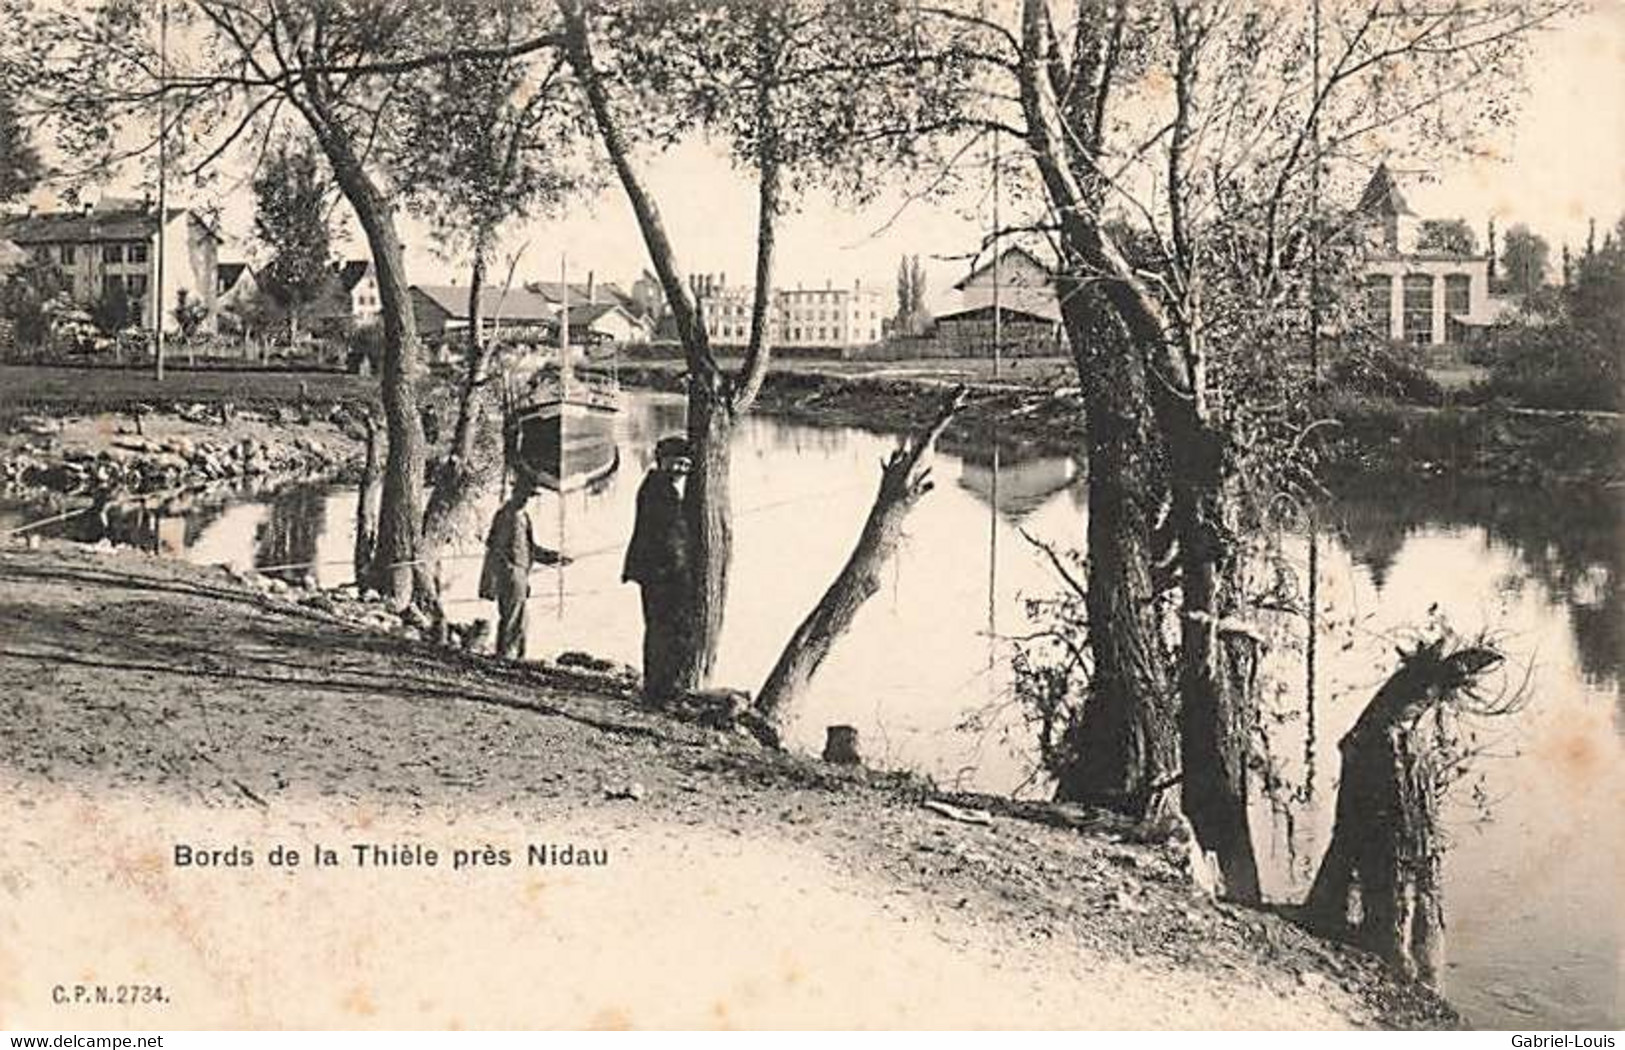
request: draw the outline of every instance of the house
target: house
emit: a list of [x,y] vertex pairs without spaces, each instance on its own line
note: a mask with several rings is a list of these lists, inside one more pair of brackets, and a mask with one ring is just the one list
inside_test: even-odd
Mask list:
[[372,261],[368,259],[351,259],[337,262],[333,264],[321,290],[313,302],[301,311],[301,318],[310,331],[326,335],[342,334],[377,322],[382,310]]
[[885,295],[880,289],[863,287],[856,279],[851,287],[837,287],[829,280],[822,289],[795,288],[778,291],[774,297],[772,315],[778,326],[778,344],[787,347],[834,347],[847,350],[874,344],[881,340]]
[[932,329],[939,348],[956,356],[991,356],[995,333],[995,312],[1002,356],[1047,356],[1065,352],[1060,308],[1051,270],[1037,256],[1021,246],[1011,246],[975,268],[954,286],[960,297],[960,306],[938,316]]
[[1468,341],[1474,331],[1492,326],[1506,308],[1489,294],[1489,256],[1424,249],[1417,244],[1423,220],[1412,210],[1386,164],[1379,164],[1365,187],[1353,214],[1353,225],[1363,251],[1362,276],[1368,322],[1393,341],[1423,346],[1440,346]]
[[[525,342],[544,342],[555,338],[559,307],[545,296],[527,288],[507,288],[487,286],[481,288],[479,303],[483,327],[488,334],[499,333],[509,340]],[[469,332],[469,287],[450,285],[415,285],[411,287],[412,307],[420,337],[432,342],[447,342]]]
[[[823,288],[779,289],[770,295],[767,322],[767,336],[772,345],[789,348],[832,348],[844,351],[877,343],[883,336],[884,295],[878,289],[865,289],[858,280],[850,287],[837,287],[828,279]],[[749,343],[754,305],[754,287],[727,285],[724,275],[702,275],[694,281],[695,293],[712,342],[719,347],[743,347]]]
[[584,342],[584,334],[589,333],[593,341],[625,345],[647,343],[653,336],[652,325],[645,319],[635,315],[618,302],[585,302],[571,305],[569,309],[569,329],[571,342]]
[[[206,311],[202,327],[212,331],[215,327],[219,235],[196,209],[167,207],[161,223],[156,208],[146,202],[105,196],[98,204],[71,210],[37,212],[0,216],[0,237],[30,253],[36,260],[59,268],[74,300],[89,307],[109,293],[123,293],[140,304],[140,324],[150,331],[159,317],[166,333],[181,329],[174,312],[182,303],[201,303]],[[160,225],[163,233],[164,303],[157,303],[157,268]]]

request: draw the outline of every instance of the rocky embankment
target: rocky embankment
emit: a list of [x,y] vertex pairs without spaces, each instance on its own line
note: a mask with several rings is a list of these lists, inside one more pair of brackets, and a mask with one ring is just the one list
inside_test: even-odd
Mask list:
[[332,474],[352,462],[357,450],[334,419],[317,419],[275,409],[238,412],[229,416],[198,407],[144,415],[27,415],[11,420],[9,433],[0,438],[0,490],[18,494],[149,494],[223,482],[264,480],[280,476]]

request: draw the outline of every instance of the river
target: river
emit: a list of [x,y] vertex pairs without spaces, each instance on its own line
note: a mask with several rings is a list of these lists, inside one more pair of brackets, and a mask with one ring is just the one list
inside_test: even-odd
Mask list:
[[[1267,894],[1278,901],[1302,898],[1329,833],[1337,773],[1337,740],[1394,665],[1394,647],[1440,617],[1460,632],[1490,631],[1512,657],[1500,686],[1527,691],[1527,706],[1482,728],[1482,755],[1448,807],[1446,994],[1476,1026],[1500,1028],[1617,1027],[1622,1023],[1621,802],[1625,797],[1620,508],[1611,496],[1454,487],[1436,482],[1349,493],[1314,513],[1313,545],[1322,615],[1314,646],[1315,703],[1306,703],[1308,657],[1302,616],[1277,621],[1265,681],[1267,731],[1277,790],[1255,803],[1255,831]],[[1072,460],[1048,457],[994,465],[938,452],[932,474],[938,484],[909,519],[909,540],[793,715],[790,744],[816,752],[829,724],[853,724],[870,764],[926,772],[942,784],[1041,795],[1032,730],[1013,694],[1009,665],[1014,639],[1033,630],[1026,602],[1056,593],[1060,583],[1046,558],[1024,535],[1074,545],[1083,535],[1084,489]],[[752,417],[739,427],[732,463],[737,549],[716,682],[754,689],[848,555],[874,494],[887,436]],[[567,568],[539,570],[533,581],[529,650],[534,658],[577,649],[635,665],[640,645],[638,595],[618,579],[636,491],[656,436],[682,430],[683,405],[673,396],[630,395],[620,419],[622,468],[596,491],[540,496],[532,508],[538,541],[571,555]],[[356,497],[352,487],[306,483],[199,504],[156,528],[152,542],[195,563],[264,567],[307,563],[323,586],[347,582]],[[494,615],[475,595],[486,506],[452,562],[447,609],[457,621]],[[1279,532],[1280,563],[1299,593],[1307,591],[1310,533],[1300,512]]]

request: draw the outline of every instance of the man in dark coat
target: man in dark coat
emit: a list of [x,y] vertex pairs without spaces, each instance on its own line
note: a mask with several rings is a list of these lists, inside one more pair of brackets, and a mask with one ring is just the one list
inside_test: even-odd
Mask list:
[[640,584],[644,625],[643,656],[644,700],[654,707],[668,703],[676,692],[679,663],[688,635],[688,609],[689,567],[687,531],[683,515],[680,485],[692,465],[688,440],[681,437],[665,437],[655,444],[656,463],[637,491],[634,529],[625,558],[622,580]]
[[534,562],[545,564],[568,564],[568,558],[534,542],[530,518],[526,507],[535,492],[535,479],[521,471],[517,476],[511,496],[494,515],[487,539],[478,596],[498,603],[497,655],[521,661],[525,655],[529,576]]

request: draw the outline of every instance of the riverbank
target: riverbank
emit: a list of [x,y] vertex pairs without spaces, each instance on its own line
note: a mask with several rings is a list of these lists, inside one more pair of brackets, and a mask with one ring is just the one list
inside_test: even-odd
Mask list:
[[[1434,996],[1395,984],[1369,956],[1319,941],[1279,918],[1210,901],[1188,881],[1178,849],[1129,841],[1107,821],[1081,820],[1083,830],[1046,826],[993,799],[951,796],[959,810],[988,809],[971,824],[922,805],[938,797],[928,783],[766,751],[742,734],[709,730],[634,708],[610,679],[454,653],[323,610],[311,594],[137,553],[53,546],[0,551],[5,647],[0,653],[0,738],[5,759],[0,833],[11,843],[0,879],[8,889],[4,1023],[29,1027],[298,1026],[833,1026],[1312,1027],[1453,1025],[1455,1018]],[[50,1002],[50,985],[84,972],[168,985],[171,1003],[86,1012]],[[273,844],[341,843],[343,861],[329,870],[279,871],[267,863]],[[349,844],[372,842],[440,851],[442,865],[357,868]],[[203,869],[175,866],[174,844],[255,852],[256,866]],[[529,844],[605,851],[604,866],[532,866]],[[448,871],[455,849],[492,859]]]
[[[1614,486],[1625,484],[1625,417],[1610,413],[1525,410],[1499,405],[1436,408],[1338,394],[1322,408],[1327,424],[1319,429],[1326,480],[1335,487],[1364,474],[1512,484]],[[899,364],[863,369],[840,368],[831,363],[792,361],[776,365],[766,379],[755,410],[795,421],[892,433],[915,430],[934,415],[937,394],[961,383],[968,387],[971,399],[944,434],[944,447],[963,456],[987,455],[994,444],[1014,455],[1076,455],[1083,442],[1081,398],[1068,362],[1026,361],[994,382],[980,369],[958,369],[955,362]],[[673,393],[682,390],[683,370],[675,361],[620,367],[623,384]]]

